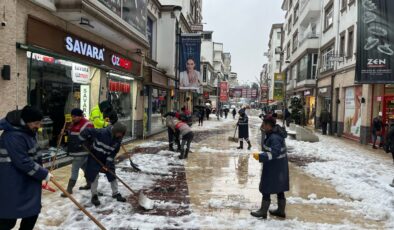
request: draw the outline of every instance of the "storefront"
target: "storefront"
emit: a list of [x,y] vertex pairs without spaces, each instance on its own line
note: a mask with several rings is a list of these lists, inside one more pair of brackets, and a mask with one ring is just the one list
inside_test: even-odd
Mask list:
[[316,113],[315,106],[315,97],[312,89],[308,90],[305,90],[304,93],[304,100],[305,108],[304,106],[305,112],[305,117],[306,125],[310,126],[314,125],[315,113]]
[[145,136],[154,134],[162,131],[166,129],[166,124],[164,115],[171,110],[171,104],[174,104],[171,99],[171,93],[174,89],[170,85],[174,80],[169,78],[163,73],[156,69],[151,67],[145,68],[144,85],[144,130]]
[[348,138],[358,140],[360,139],[362,118],[362,111],[361,107],[362,103],[362,95],[363,91],[361,85],[354,86],[348,87],[344,89],[345,94],[344,113],[344,126],[343,135]]
[[377,84],[373,85],[373,100],[372,104],[371,123],[371,128],[373,119],[374,118],[378,116],[379,112],[382,112],[382,117],[384,125],[383,135],[384,134],[386,134],[388,130],[387,129],[390,125],[394,123],[394,85],[392,84]]
[[85,112],[85,116],[89,118],[90,110],[103,100],[109,100],[118,115],[119,121],[128,127],[127,139],[133,138],[133,125],[132,102],[133,96],[132,87],[140,71],[140,64],[131,58],[119,53],[128,53],[120,48],[115,51],[103,45],[106,41],[91,35],[95,42],[91,41],[90,38],[85,38],[63,30],[39,19],[29,16],[27,24],[28,29],[26,43],[17,45],[20,50],[26,50],[28,75],[28,103],[41,109],[45,116],[47,134],[42,140],[43,148],[56,147],[56,140],[65,124],[65,116],[74,108],[80,108]]

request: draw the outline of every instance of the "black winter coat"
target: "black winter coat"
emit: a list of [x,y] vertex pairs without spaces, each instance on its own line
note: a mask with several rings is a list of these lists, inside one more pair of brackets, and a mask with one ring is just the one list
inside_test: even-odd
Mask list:
[[238,128],[238,138],[245,138],[245,139],[249,138],[248,118],[248,116],[244,113],[242,113],[239,117],[238,124],[237,122]]
[[263,151],[259,157],[259,161],[263,163],[263,167],[259,189],[262,194],[275,194],[283,192],[289,191],[289,173],[287,153],[285,141],[287,135],[286,131],[277,125],[274,128],[272,132],[266,132],[266,138],[264,141]]

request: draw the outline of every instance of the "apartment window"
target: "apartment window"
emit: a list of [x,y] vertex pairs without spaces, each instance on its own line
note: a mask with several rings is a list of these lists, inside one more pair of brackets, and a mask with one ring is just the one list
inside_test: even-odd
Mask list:
[[294,8],[294,20],[293,24],[295,24],[298,19],[299,15],[299,4],[297,3]]
[[342,11],[346,10],[347,6],[347,0],[340,0],[342,1],[341,4],[341,11]]
[[318,59],[318,55],[317,53],[315,54],[310,55],[312,56],[312,65],[311,74],[312,78],[310,79],[316,79],[317,65]]
[[293,35],[293,52],[297,50],[296,49],[298,48],[298,31],[296,31]]
[[345,43],[346,35],[345,37],[346,33],[344,32],[343,31],[340,35],[340,48],[339,46],[340,51],[339,55],[342,56],[344,56],[345,50]]
[[348,5],[350,6],[355,3],[355,0],[349,0]]
[[203,68],[203,82],[207,82],[207,65],[204,65]]
[[147,19],[147,36],[149,43],[150,47],[149,51],[148,56],[153,59],[153,52],[154,48],[155,48],[153,43],[154,29],[154,22],[149,16]]
[[288,23],[288,35],[291,31],[292,25],[292,16],[290,16]]
[[349,58],[349,59],[353,57],[353,53],[354,37],[354,31],[353,27],[348,29],[348,34],[347,51],[347,58]]
[[335,62],[329,61],[330,57],[334,55],[334,44],[330,45],[330,46],[323,50],[322,55],[322,60],[321,58],[322,66],[322,70],[323,72],[329,70],[333,69],[334,63]]
[[297,75],[298,75],[297,82],[302,81],[307,79],[308,71],[308,54],[301,58],[301,59],[298,64]]
[[291,74],[293,80],[297,80],[298,79],[297,72],[298,67],[298,63],[294,65],[291,70],[292,73]]
[[290,58],[291,47],[291,43],[289,41],[286,48],[286,59],[289,60]]
[[291,9],[293,2],[293,0],[289,0],[289,9]]
[[277,32],[277,39],[280,40],[281,40],[281,32]]
[[324,26],[325,30],[328,30],[331,26],[332,28],[334,17],[333,19],[334,15],[334,11],[333,13],[334,8],[333,7],[333,3],[329,3],[331,4],[327,6],[325,10],[325,17]]
[[281,61],[276,61],[276,69],[279,70],[280,69]]

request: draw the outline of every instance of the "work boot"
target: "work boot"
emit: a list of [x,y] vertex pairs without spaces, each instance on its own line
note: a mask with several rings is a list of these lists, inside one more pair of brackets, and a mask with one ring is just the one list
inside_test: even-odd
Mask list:
[[278,199],[278,209],[273,211],[269,211],[270,214],[274,216],[276,216],[282,218],[286,218],[285,210],[286,204],[286,199]]
[[392,187],[394,187],[394,178],[392,182],[390,185]]
[[99,200],[97,195],[93,195],[91,199],[92,204],[96,206],[99,206],[101,204]]
[[259,210],[251,212],[250,214],[255,217],[266,219],[267,219],[267,214],[271,201],[262,200],[261,204],[261,208]]
[[243,149],[243,141],[240,141],[240,146],[236,149]]
[[126,198],[122,197],[120,193],[118,193],[112,196],[112,197],[116,199],[117,201],[122,202],[126,202]]
[[185,154],[184,158],[185,156],[186,160],[188,157],[189,149],[186,149]]
[[179,157],[179,159],[184,159],[185,158],[184,155],[184,151],[181,150]]
[[377,149],[377,148],[374,144],[372,147],[373,149]]
[[248,150],[251,150],[251,146],[252,148],[250,141],[247,141],[248,145]]
[[[72,191],[76,183],[76,180],[74,180],[70,179],[68,183],[67,190],[68,193],[71,194],[74,192]],[[62,197],[67,197],[66,194],[62,193],[61,196]]]
[[169,147],[169,151],[174,151],[173,144],[170,144]]
[[79,190],[90,190],[91,188],[91,184],[85,177],[86,181],[86,185],[79,187]]

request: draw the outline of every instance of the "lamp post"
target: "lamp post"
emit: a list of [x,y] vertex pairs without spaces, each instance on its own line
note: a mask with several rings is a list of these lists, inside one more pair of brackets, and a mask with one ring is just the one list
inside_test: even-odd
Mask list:
[[[176,21],[175,26],[176,39],[175,50],[176,48],[175,55],[175,79],[176,77],[175,84],[175,90],[174,95],[177,99],[178,103],[175,106],[178,111],[179,109],[179,100],[180,96],[179,87],[179,75],[180,55],[180,41],[181,31],[179,23],[182,7],[180,6],[174,6],[173,11]],[[175,96],[176,93],[178,93],[179,94]]]
[[219,117],[220,113],[219,114],[220,110],[219,112],[220,108],[220,76],[221,72],[217,72],[217,79],[218,77],[217,82],[217,106],[216,110],[217,120],[220,120],[220,115]]

